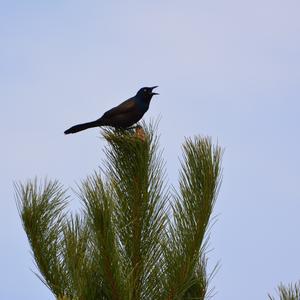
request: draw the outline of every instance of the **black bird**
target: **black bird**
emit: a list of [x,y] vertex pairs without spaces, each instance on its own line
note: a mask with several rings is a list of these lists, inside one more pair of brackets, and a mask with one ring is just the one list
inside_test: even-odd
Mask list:
[[138,122],[143,116],[148,109],[153,95],[157,95],[159,94],[152,91],[158,86],[154,86],[152,87],[144,87],[139,90],[135,96],[123,102],[119,105],[111,109],[106,112],[98,119],[94,121],[73,126],[64,132],[66,134],[74,133],[90,128],[102,126],[111,126],[117,128],[127,128]]

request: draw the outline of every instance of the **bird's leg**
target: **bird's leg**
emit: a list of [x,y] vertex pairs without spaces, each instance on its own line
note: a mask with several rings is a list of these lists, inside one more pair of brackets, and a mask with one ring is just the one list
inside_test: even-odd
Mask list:
[[137,129],[135,130],[142,128],[138,123],[137,125],[126,128],[126,130],[128,130]]

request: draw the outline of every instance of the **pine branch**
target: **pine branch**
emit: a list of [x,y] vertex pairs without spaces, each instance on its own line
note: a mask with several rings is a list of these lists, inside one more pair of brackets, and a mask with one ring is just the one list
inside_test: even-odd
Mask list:
[[180,174],[180,191],[174,195],[174,203],[173,207],[174,223],[170,225],[170,229],[169,240],[170,246],[165,248],[167,268],[166,271],[169,277],[165,288],[167,292],[167,299],[180,299],[189,293],[195,286],[198,281],[198,289],[197,296],[193,299],[204,299],[207,291],[207,283],[206,274],[196,271],[197,266],[201,271],[204,267],[201,263],[201,257],[203,257],[205,250],[205,236],[219,187],[220,179],[221,148],[217,147],[213,148],[210,139],[196,137],[194,141],[189,138],[183,146],[184,152],[184,159],[182,163],[182,170]]
[[[290,284],[287,286],[285,286],[282,284],[279,285],[278,290],[279,299],[282,300],[300,300],[300,282],[294,284]],[[269,295],[268,296],[270,300],[275,300],[275,298],[273,296]]]
[[95,260],[101,273],[101,280],[103,283],[103,287],[108,298],[114,300],[123,299],[123,281],[121,277],[119,252],[115,231],[115,226],[113,223],[113,205],[111,193],[104,185],[101,178],[97,173],[93,176],[88,178],[88,179],[83,185],[82,194],[82,198],[85,206],[86,214],[91,229],[90,231],[93,238],[93,245]]
[[69,281],[72,287],[72,299],[108,299],[103,287],[103,279],[99,269],[98,261],[95,260],[94,249],[91,243],[90,238],[92,232],[88,226],[87,221],[80,218],[78,214],[70,218],[64,228],[63,232],[64,236],[63,241],[63,259],[66,270],[69,277]]
[[121,246],[123,261],[123,269],[125,274],[128,274],[127,281],[127,286],[128,298],[133,299],[158,299],[158,294],[161,290],[160,282],[157,279],[158,268],[157,263],[161,258],[162,253],[160,245],[165,225],[165,219],[164,215],[166,199],[164,192],[163,177],[164,179],[163,164],[160,154],[157,154],[157,148],[158,144],[157,137],[153,135],[154,128],[147,128],[144,123],[144,130],[143,134],[136,135],[129,131],[119,133],[115,131],[105,131],[104,136],[111,146],[106,149],[107,158],[108,156],[107,174],[112,186],[115,198],[115,221]]
[[65,215],[64,210],[67,203],[67,198],[63,189],[56,181],[45,181],[44,185],[38,186],[37,179],[24,185],[20,184],[15,185],[17,203],[20,216],[22,220],[24,229],[26,233],[33,252],[34,259],[41,275],[36,274],[48,288],[58,297],[68,295],[70,291],[70,287],[68,283],[68,277],[65,271],[61,257],[61,249],[63,221]]

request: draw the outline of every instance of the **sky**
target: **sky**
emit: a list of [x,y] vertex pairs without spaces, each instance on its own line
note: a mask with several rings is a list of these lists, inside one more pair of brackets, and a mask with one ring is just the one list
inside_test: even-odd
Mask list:
[[[159,96],[154,98],[144,120],[159,119],[160,144],[165,158],[169,183],[176,186],[182,143],[185,137],[197,135],[208,136],[225,149],[223,160],[223,181],[214,211],[217,221],[211,231],[209,262],[210,268],[220,261],[220,268],[212,282],[216,292],[215,300],[240,300],[267,299],[267,293],[275,294],[275,288],[280,283],[295,282],[300,279],[299,255],[300,247],[299,133],[300,95],[300,2],[296,0],[239,0],[181,1],[175,0],[129,1],[56,1],[0,1],[0,166],[0,300],[27,300],[54,299],[51,293],[32,272],[36,270],[15,204],[13,182],[26,180],[35,177],[57,179],[67,188],[73,188],[102,164],[104,143],[96,129],[64,137],[63,131],[76,123],[94,120],[109,108],[134,95],[140,87],[158,85]],[[76,206],[78,201],[75,196],[70,205]]]

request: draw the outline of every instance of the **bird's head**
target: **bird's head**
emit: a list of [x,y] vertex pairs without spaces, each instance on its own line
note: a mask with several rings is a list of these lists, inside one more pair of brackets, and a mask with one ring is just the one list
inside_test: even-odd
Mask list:
[[159,86],[154,86],[152,87],[144,87],[142,88],[138,91],[136,96],[138,96],[138,97],[146,102],[150,102],[151,98],[155,95],[160,95],[157,93],[153,92],[154,89],[158,87]]

